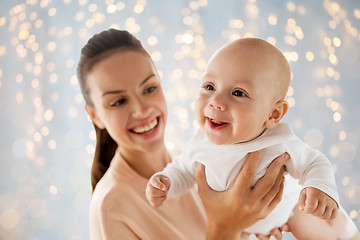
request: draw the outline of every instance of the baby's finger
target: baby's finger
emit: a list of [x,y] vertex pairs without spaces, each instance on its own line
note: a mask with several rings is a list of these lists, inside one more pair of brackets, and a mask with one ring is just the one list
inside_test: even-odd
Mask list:
[[170,179],[168,177],[162,176],[160,180],[161,180],[161,181],[165,187],[165,190],[168,190],[170,185]]
[[318,199],[317,202],[317,207],[315,209],[312,213],[314,216],[322,218],[326,210],[326,205],[320,202],[319,201]]
[[146,188],[148,189],[146,190],[148,195],[150,196],[157,197],[165,196],[167,195],[167,191],[164,191],[157,188],[151,186],[150,188]]
[[308,196],[306,196],[305,207],[305,212],[309,214],[313,214],[316,209],[317,209],[318,205],[318,199],[316,198],[312,198]]
[[306,189],[303,189],[300,194],[299,198],[298,203],[299,210],[303,211],[305,209],[306,195]]
[[330,208],[326,207],[324,212],[321,217],[321,218],[325,220],[330,219],[331,216],[333,211],[332,208]]
[[338,213],[338,209],[336,208],[332,210],[331,215],[329,219],[335,219],[336,218]]
[[156,176],[155,179],[154,177],[152,183],[151,181],[152,186],[162,191],[167,191],[167,188],[164,183],[161,182],[161,180],[160,176]]

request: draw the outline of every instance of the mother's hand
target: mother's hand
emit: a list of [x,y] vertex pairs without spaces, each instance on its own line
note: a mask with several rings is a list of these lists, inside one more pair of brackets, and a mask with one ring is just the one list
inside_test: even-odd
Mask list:
[[242,231],[259,220],[265,218],[276,206],[281,200],[283,189],[283,174],[285,169],[284,164],[288,158],[288,154],[284,154],[278,157],[272,162],[264,176],[252,188],[251,186],[261,155],[262,151],[257,151],[249,154],[233,185],[229,190],[222,192],[218,192],[211,189],[208,185],[205,178],[205,169],[203,165],[199,164],[196,176],[198,187],[198,191],[206,211],[207,217],[207,222],[206,233],[207,239],[239,239]]
[[260,240],[270,240],[271,235],[272,236],[277,240],[281,240],[282,238],[282,232],[290,232],[290,229],[288,224],[284,224],[282,227],[273,229],[270,233],[271,234],[267,236],[259,234],[255,234],[256,237]]

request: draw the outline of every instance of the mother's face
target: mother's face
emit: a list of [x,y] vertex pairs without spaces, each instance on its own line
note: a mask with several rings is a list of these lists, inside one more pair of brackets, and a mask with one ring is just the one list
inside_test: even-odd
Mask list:
[[165,98],[161,86],[159,77],[154,66],[149,57],[142,53],[134,51],[117,51],[112,54],[93,66],[87,77],[87,83],[90,90],[90,97],[94,106],[86,106],[87,111],[94,124],[101,128],[106,128],[110,135],[121,148],[123,150],[155,151],[164,146],[164,138],[165,126],[167,118],[167,108]]

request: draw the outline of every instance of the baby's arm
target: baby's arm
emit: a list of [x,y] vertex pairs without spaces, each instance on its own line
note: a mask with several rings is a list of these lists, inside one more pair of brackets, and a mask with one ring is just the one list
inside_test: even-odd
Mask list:
[[304,188],[300,194],[298,205],[300,210],[306,213],[311,214],[317,217],[324,219],[333,219],[336,217],[338,210],[338,206],[335,200],[322,191],[312,187]]
[[149,202],[153,207],[157,207],[161,206],[164,201],[166,200],[168,191],[170,184],[170,179],[163,175],[155,175],[150,178],[150,179],[147,185],[146,190],[146,196]]
[[[148,200],[153,207],[157,207],[161,205],[167,198],[173,198],[185,193],[196,184],[195,175],[195,166],[196,162],[192,161],[191,153],[191,149],[192,148],[188,147],[193,145],[193,141],[191,139],[184,148],[182,154],[178,156],[161,171],[152,176],[149,181],[147,185],[146,192],[146,196]],[[171,187],[169,186],[171,181]]]
[[[291,157],[290,161],[288,161],[286,166],[288,171],[294,178],[299,179],[299,184],[304,186],[301,195],[301,199],[299,199],[299,206],[303,206],[304,211],[310,211],[315,209],[308,210],[304,204],[305,203],[311,204],[314,200],[317,207],[318,200],[322,201],[318,203],[323,205],[325,200],[327,204],[333,205],[333,201],[338,208],[339,198],[335,181],[335,176],[333,167],[330,161],[320,152],[312,148],[300,140],[287,143],[287,147],[285,150],[289,153]],[[303,200],[305,196],[307,200]],[[321,208],[319,205],[319,211]]]

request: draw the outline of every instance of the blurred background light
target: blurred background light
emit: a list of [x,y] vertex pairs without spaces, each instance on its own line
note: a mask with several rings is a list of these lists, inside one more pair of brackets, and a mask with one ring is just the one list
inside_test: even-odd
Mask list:
[[[86,114],[76,74],[76,68],[81,48],[92,35],[110,27],[128,30],[140,39],[157,66],[168,103],[169,117],[166,133],[166,146],[172,150],[180,150],[198,127],[194,114],[194,105],[202,73],[210,56],[222,45],[240,37],[253,36],[262,38],[277,46],[285,55],[291,65],[292,73],[291,85],[287,95],[290,109],[284,120],[290,124],[299,137],[328,156],[334,167],[341,203],[355,223],[360,227],[360,83],[359,75],[360,61],[360,0],[282,1],[231,0],[225,2],[204,0],[179,1],[141,0],[134,1],[42,0],[0,1],[0,112],[1,116],[0,137],[1,168],[0,173],[0,239],[89,239],[88,218],[88,207],[91,194],[90,173],[92,159],[95,149],[95,131]],[[287,233],[283,239],[294,239]]]

